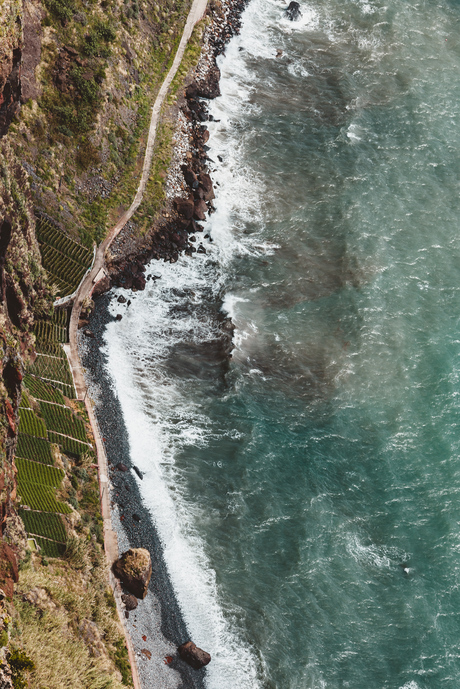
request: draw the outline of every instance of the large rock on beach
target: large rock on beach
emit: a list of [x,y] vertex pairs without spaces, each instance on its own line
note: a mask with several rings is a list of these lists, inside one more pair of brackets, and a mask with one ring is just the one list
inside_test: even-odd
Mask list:
[[288,18],[292,21],[297,21],[302,15],[299,3],[294,0],[292,0],[289,5],[285,11]]
[[207,73],[205,81],[198,84],[197,95],[202,98],[213,99],[221,95],[219,82],[220,80],[220,71],[217,65],[214,65]]
[[178,647],[179,656],[192,667],[197,670],[207,665],[211,660],[210,654],[197,647],[193,642],[187,640],[187,642]]
[[115,575],[123,584],[127,590],[139,599],[144,599],[147,594],[148,587],[152,572],[152,567],[150,554],[146,549],[140,548],[135,548],[127,551],[114,563],[112,568]]
[[204,195],[203,197],[205,201],[210,201],[215,198],[215,194],[214,194],[212,182],[210,175],[206,173],[200,173],[200,185],[204,191]]
[[175,203],[178,214],[188,220],[192,218],[194,211],[194,204],[193,199],[176,198]]
[[92,297],[97,297],[105,293],[111,289],[112,285],[112,282],[109,276],[105,276],[97,282],[93,289],[92,293]]
[[199,199],[195,202],[194,206],[194,210],[193,217],[197,220],[204,221],[206,218],[207,207],[205,202],[203,199]]
[[186,166],[183,166],[183,173],[186,184],[193,189],[197,188],[199,184],[197,176],[193,170],[192,170]]

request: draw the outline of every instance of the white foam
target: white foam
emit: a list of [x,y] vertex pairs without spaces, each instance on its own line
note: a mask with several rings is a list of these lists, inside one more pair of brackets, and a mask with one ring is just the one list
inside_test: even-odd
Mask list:
[[388,569],[393,568],[408,559],[408,554],[398,548],[387,546],[378,546],[375,544],[364,545],[358,535],[354,534],[349,534],[346,540],[346,548],[349,554],[358,562],[364,565],[375,567],[379,569]]

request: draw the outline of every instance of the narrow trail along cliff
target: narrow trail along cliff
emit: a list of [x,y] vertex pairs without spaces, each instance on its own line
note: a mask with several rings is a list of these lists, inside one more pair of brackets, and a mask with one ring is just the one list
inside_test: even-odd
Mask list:
[[77,347],[77,334],[79,318],[84,300],[91,295],[95,285],[103,275],[106,252],[115,238],[133,215],[141,203],[149,175],[152,162],[155,140],[162,106],[171,84],[181,63],[187,45],[195,25],[204,15],[207,5],[207,0],[194,0],[187,18],[181,40],[172,65],[160,89],[152,109],[151,119],[145,153],[142,174],[136,194],[130,206],[119,219],[115,226],[110,229],[105,239],[97,248],[93,267],[81,284],[74,299],[69,328],[69,343],[68,354],[73,373],[77,396],[80,400],[85,397],[86,387]]
[[[195,25],[204,15],[207,5],[207,0],[194,0],[187,18],[181,40],[172,65],[161,87],[153,105],[141,179],[135,196],[130,206],[120,218],[114,227],[110,229],[104,241],[97,248],[93,267],[79,287],[75,297],[72,309],[69,328],[69,344],[66,349],[74,380],[77,398],[85,401],[95,440],[97,450],[99,473],[99,485],[102,515],[104,524],[104,540],[106,557],[110,565],[119,557],[116,533],[112,530],[108,476],[108,467],[106,453],[92,405],[86,398],[86,386],[77,346],[78,322],[84,300],[89,297],[98,281],[103,277],[106,252],[115,238],[133,215],[141,203],[149,175],[153,157],[154,145],[162,107],[170,86],[176,74]],[[141,689],[133,646],[127,633],[126,639],[133,675],[134,689]],[[123,622],[121,606],[120,588],[111,573],[111,583],[114,590],[120,620]]]

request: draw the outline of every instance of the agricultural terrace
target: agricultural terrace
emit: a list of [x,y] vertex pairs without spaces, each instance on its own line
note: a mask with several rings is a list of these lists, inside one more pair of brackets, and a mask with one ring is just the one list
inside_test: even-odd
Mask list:
[[54,284],[57,290],[57,295],[61,297],[70,295],[75,291],[88,268],[92,265],[93,252],[86,247],[71,239],[58,228],[47,220],[38,217],[36,224],[36,233],[40,248],[43,265],[48,275],[50,283]]
[[37,358],[29,368],[23,380],[23,388],[19,410],[19,430],[15,461],[18,472],[18,491],[21,501],[20,514],[29,537],[33,538],[42,556],[52,558],[65,556],[68,539],[68,517],[78,509],[82,518],[76,525],[77,530],[86,530],[88,536],[93,535],[101,543],[103,533],[94,450],[88,430],[88,420],[86,410],[80,402],[76,401],[72,378],[65,353],[61,343],[67,340],[68,313],[56,312],[51,320],[37,322],[35,327]]

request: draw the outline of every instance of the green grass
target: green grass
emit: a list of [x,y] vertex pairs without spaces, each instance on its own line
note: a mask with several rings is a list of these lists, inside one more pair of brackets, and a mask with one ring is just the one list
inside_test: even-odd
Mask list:
[[44,439],[28,435],[24,433],[19,433],[16,451],[16,457],[20,457],[42,463],[46,465],[53,465],[54,463],[53,456],[51,450],[50,443]]
[[24,523],[27,533],[36,536],[40,536],[64,543],[66,542],[66,530],[60,516],[54,513],[36,512],[20,509],[19,514]]
[[61,391],[54,388],[54,387],[35,377],[27,374],[24,378],[24,384],[35,398],[41,400],[52,402],[59,404],[64,404],[64,399]]
[[56,500],[53,488],[35,483],[30,483],[24,480],[19,477],[18,482],[18,492],[22,499],[22,504],[28,505],[31,509],[46,512],[51,512],[63,514],[69,514],[73,510],[66,504]]
[[89,451],[93,453],[92,446],[68,437],[49,431],[48,432],[48,437],[50,442],[58,444],[64,453],[79,459],[83,455]]
[[16,465],[18,469],[18,479],[30,483],[36,483],[47,486],[56,488],[60,485],[65,474],[63,470],[59,468],[41,463],[18,457],[16,457]]
[[85,442],[87,438],[84,422],[72,412],[69,408],[60,406],[45,402],[40,402],[40,408],[45,420],[46,425],[49,430],[58,432],[80,440]]
[[19,427],[21,432],[30,435],[43,438],[47,437],[46,427],[42,419],[37,416],[31,409],[27,409],[19,408],[19,415],[20,423]]

